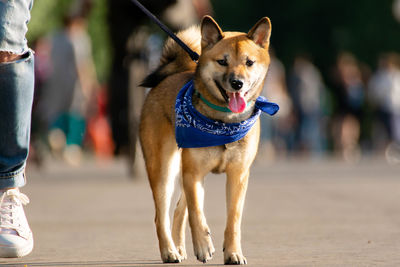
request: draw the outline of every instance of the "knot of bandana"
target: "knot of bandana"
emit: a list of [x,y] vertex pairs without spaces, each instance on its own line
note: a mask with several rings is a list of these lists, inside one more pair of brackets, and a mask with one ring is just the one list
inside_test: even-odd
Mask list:
[[183,148],[192,148],[216,146],[234,142],[242,139],[256,122],[262,111],[270,115],[274,115],[279,110],[279,106],[274,103],[268,102],[265,98],[261,96],[257,98],[254,111],[251,117],[239,123],[226,123],[208,118],[197,111],[192,104],[192,98],[194,90],[193,80],[191,80],[183,86],[177,96],[175,106],[175,134],[178,147]]

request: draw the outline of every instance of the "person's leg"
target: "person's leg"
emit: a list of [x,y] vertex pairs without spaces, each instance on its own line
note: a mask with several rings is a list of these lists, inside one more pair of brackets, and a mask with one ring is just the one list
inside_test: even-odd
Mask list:
[[26,24],[30,18],[30,9],[32,5],[32,0],[17,0],[13,1],[0,1],[0,130],[0,257],[19,257],[27,255],[32,251],[33,245],[32,233],[27,222],[22,206],[30,202],[24,194],[20,193],[18,188],[25,185],[25,165],[28,154],[30,132],[31,112],[33,97],[34,79],[33,52],[28,49],[25,37],[27,29]]
[[68,164],[75,166],[79,166],[81,164],[83,155],[82,150],[82,146],[84,139],[86,124],[85,120],[79,113],[71,112],[66,115],[67,120],[67,124],[66,145],[64,152],[64,158]]
[[24,171],[26,159],[28,155],[32,103],[34,82],[33,71],[33,55],[30,51],[19,59],[9,62],[0,62],[0,151],[0,189],[16,187],[22,187],[25,183]]
[[24,186],[26,182],[25,177],[25,163],[28,155],[30,128],[30,122],[33,93],[34,80],[33,71],[33,53],[30,51],[19,59],[8,62],[0,62],[0,155],[0,257],[19,257],[24,256],[30,253],[33,247],[33,241],[32,234],[26,219],[22,206],[29,202],[26,196],[19,192],[18,188]]

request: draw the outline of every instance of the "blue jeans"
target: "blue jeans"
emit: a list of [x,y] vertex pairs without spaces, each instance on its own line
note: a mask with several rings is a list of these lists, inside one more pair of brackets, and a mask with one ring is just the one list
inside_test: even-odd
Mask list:
[[27,29],[27,24],[30,18],[30,11],[33,1],[31,0],[15,0],[11,1],[0,1],[0,50],[23,56],[19,59],[11,62],[0,63],[0,189],[12,187],[21,187],[26,183],[24,170],[29,149],[31,115],[34,87],[34,60],[33,51],[29,50],[25,36]]

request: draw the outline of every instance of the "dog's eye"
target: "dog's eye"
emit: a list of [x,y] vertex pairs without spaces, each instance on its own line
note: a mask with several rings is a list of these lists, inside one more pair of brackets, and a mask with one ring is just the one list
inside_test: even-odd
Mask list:
[[254,64],[254,61],[248,59],[246,62],[246,64],[249,68],[250,67]]
[[217,60],[217,63],[222,66],[228,66],[227,60],[225,59],[219,59],[221,60]]

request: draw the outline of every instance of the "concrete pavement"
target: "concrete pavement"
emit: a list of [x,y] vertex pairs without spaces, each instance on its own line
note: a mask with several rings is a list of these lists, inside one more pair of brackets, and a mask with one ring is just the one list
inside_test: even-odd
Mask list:
[[[380,159],[367,159],[355,165],[346,164],[335,160],[323,160],[317,161],[295,160],[271,163],[258,159],[252,171],[246,202],[242,231],[242,245],[249,266],[400,266],[400,165],[393,166]],[[30,197],[31,203],[25,209],[35,237],[35,247],[32,254],[22,259],[0,259],[0,266],[162,266],[158,250],[157,240],[153,223],[154,210],[149,186],[144,176],[133,182],[126,176],[126,167],[123,161],[99,162],[88,160],[80,167],[71,167],[59,162],[52,162],[41,171],[32,167],[28,168],[28,184],[22,191]],[[216,253],[213,259],[205,265],[214,266],[223,264],[222,246],[225,217],[224,175],[209,175],[206,181],[205,211],[212,233]],[[179,266],[203,266],[194,259],[190,236],[187,240],[188,259]]]

